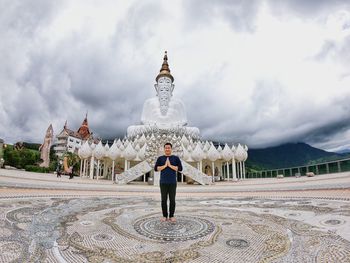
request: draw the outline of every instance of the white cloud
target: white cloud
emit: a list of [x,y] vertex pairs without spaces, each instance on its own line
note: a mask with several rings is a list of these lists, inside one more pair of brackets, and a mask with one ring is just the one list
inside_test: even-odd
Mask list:
[[174,1],[170,3],[151,1],[63,1],[53,6],[44,0],[25,5],[9,0],[5,5],[10,12],[0,11],[0,32],[3,40],[0,44],[0,137],[13,142],[20,140],[41,141],[48,125],[52,122],[57,133],[61,129],[66,118],[72,128],[78,128],[88,109],[91,129],[102,137],[111,138],[124,135],[128,126],[139,122],[143,101],[154,94],[153,83],[161,64],[163,51],[168,49],[170,67],[175,78],[175,95],[185,101],[190,125],[199,127],[204,138],[246,143],[253,147],[262,147],[290,141],[305,141],[326,149],[341,147],[349,138],[349,109],[346,105],[350,94],[349,46],[350,40],[350,7],[339,0],[330,6],[328,2],[287,1],[283,4],[274,5],[267,1],[241,1]]

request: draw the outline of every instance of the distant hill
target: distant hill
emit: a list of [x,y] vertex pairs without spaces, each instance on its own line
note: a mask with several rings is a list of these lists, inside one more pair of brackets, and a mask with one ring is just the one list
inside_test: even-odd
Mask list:
[[336,153],[341,154],[349,154],[350,153],[350,149],[342,149],[344,150],[336,151]]
[[252,168],[263,169],[270,169],[290,167],[306,165],[306,164],[315,162],[316,159],[318,162],[344,158],[344,154],[340,154],[326,151],[313,147],[305,143],[288,143],[279,146],[266,148],[262,149],[248,149],[248,155],[247,166]]

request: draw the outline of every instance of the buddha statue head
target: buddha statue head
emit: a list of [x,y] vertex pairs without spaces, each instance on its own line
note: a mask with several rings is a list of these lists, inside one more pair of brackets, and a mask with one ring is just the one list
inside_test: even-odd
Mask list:
[[171,99],[174,86],[173,82],[174,80],[173,76],[170,73],[170,71],[167,60],[168,60],[167,56],[167,52],[165,50],[165,53],[162,66],[160,70],[160,72],[156,78],[156,82],[155,87],[159,101],[160,105],[160,110],[162,115],[166,115],[168,110],[170,99]]

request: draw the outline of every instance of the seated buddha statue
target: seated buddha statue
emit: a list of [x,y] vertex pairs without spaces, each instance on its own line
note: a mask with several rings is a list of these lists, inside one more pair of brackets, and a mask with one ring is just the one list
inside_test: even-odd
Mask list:
[[155,89],[157,94],[156,97],[150,98],[145,101],[141,117],[141,125],[129,126],[127,130],[128,137],[131,136],[135,136],[141,134],[147,130],[147,127],[156,126],[160,129],[168,129],[184,127],[187,132],[188,133],[199,137],[199,129],[195,127],[187,127],[187,118],[184,105],[182,101],[173,97],[174,83],[173,85],[174,79],[170,72],[168,61],[167,54],[165,51],[162,67],[156,79]]

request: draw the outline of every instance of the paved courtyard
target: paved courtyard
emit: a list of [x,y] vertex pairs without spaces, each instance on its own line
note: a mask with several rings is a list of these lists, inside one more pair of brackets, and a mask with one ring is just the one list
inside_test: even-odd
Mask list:
[[77,178],[70,181],[65,178],[56,178],[52,175],[35,174],[16,171],[0,170],[0,262],[246,262],[350,262],[350,187],[350,174],[329,175],[311,178],[295,178],[248,180],[244,182],[231,183],[221,183],[210,187],[179,185],[178,189],[176,214],[178,221],[174,223],[160,221],[159,189],[155,187],[139,184],[120,186],[104,181],[94,182]]

